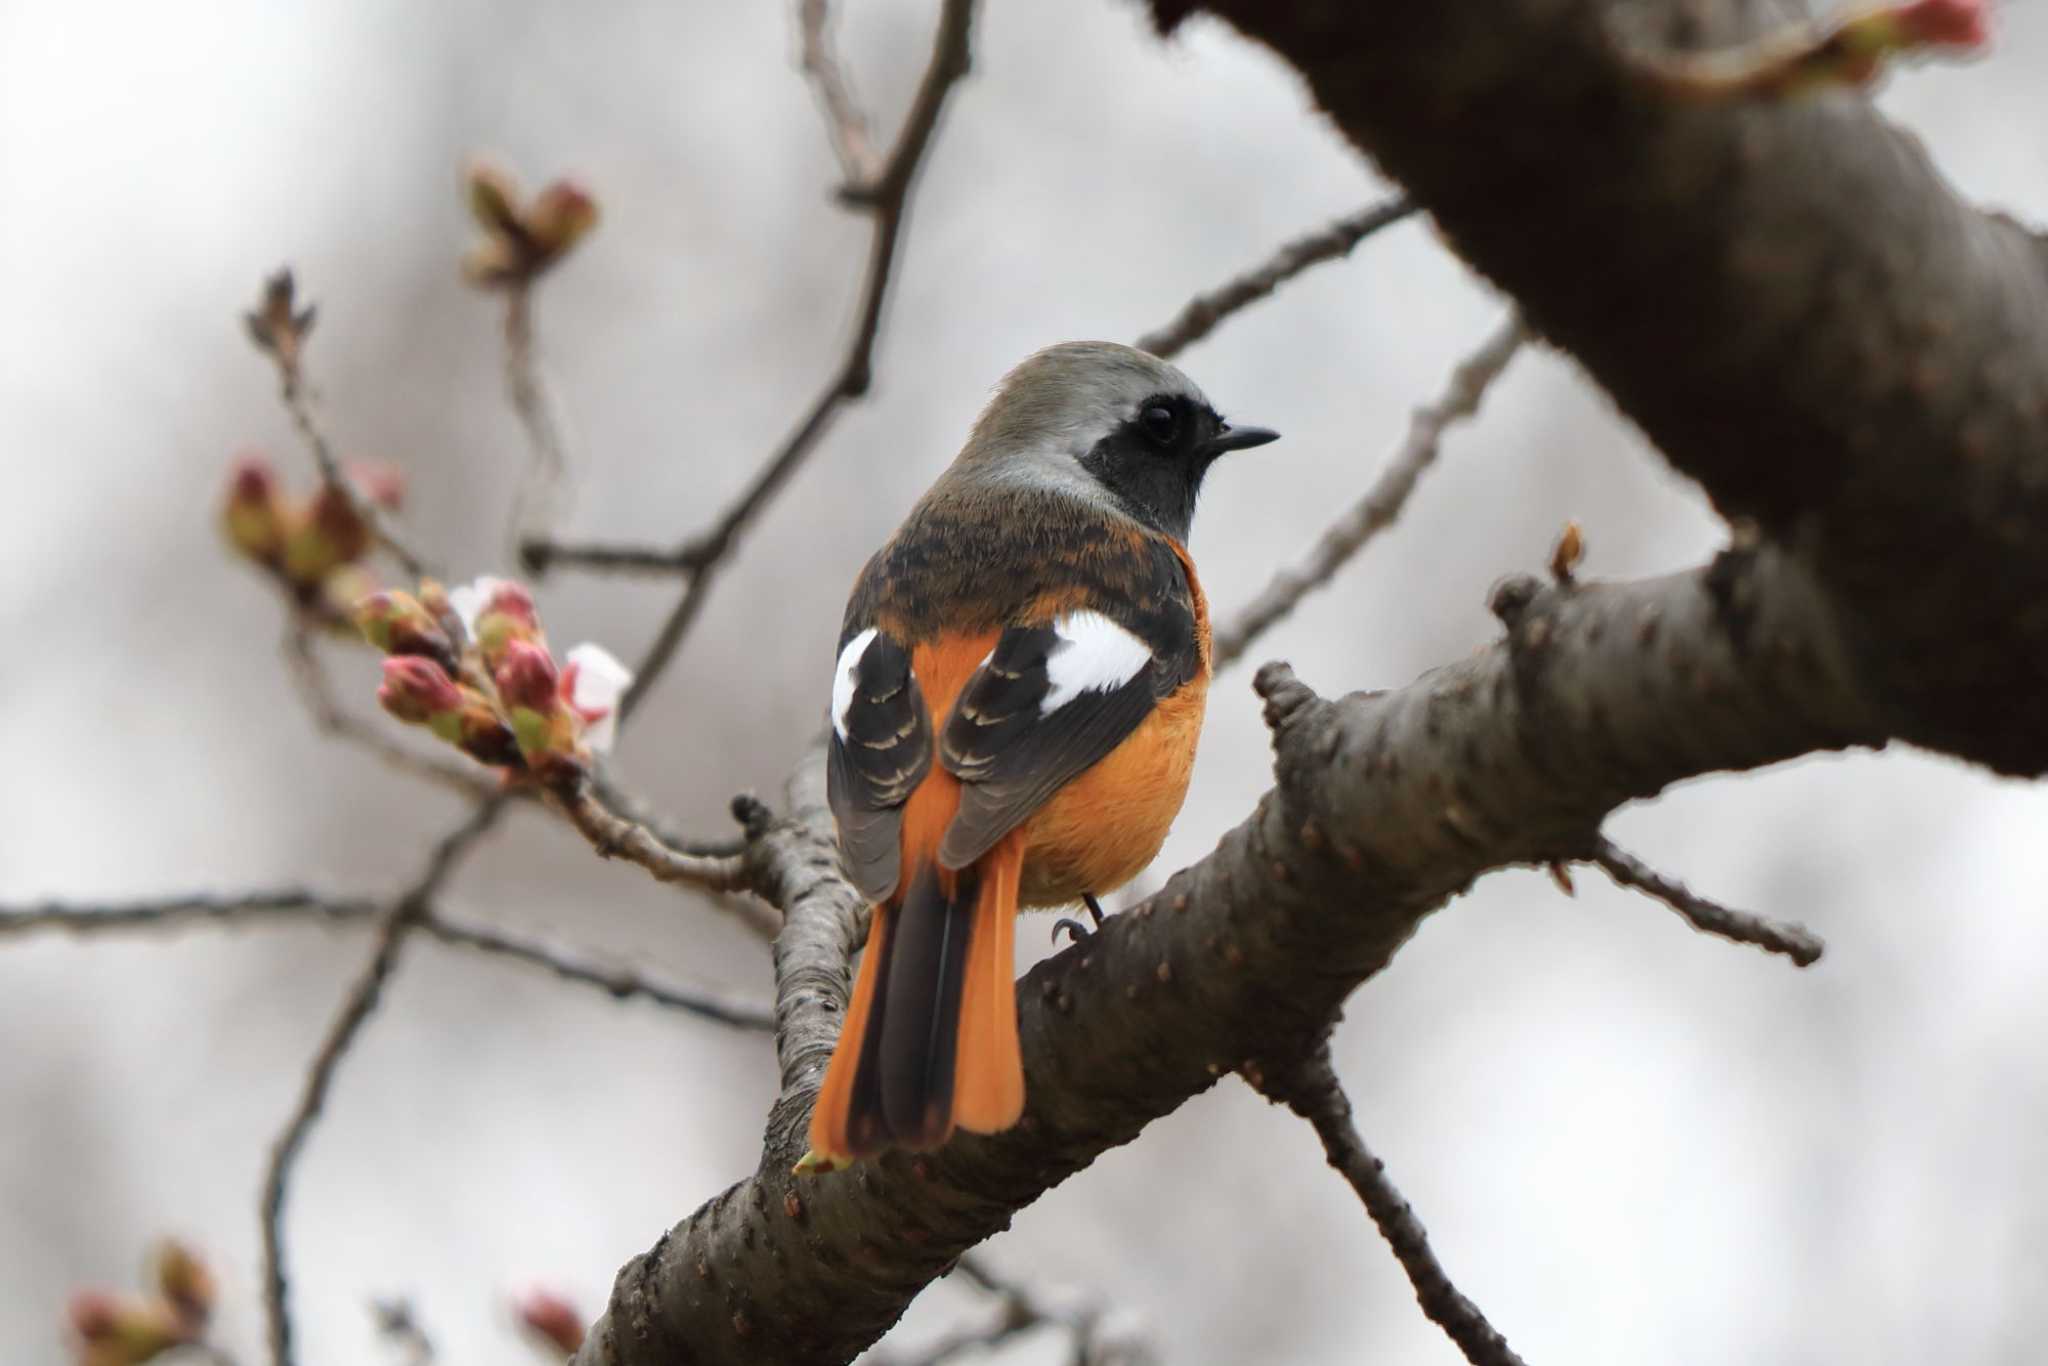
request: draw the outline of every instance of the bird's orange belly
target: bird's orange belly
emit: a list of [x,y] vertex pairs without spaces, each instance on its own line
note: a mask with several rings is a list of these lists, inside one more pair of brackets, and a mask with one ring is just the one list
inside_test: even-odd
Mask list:
[[1207,678],[1199,677],[1159,703],[1139,728],[1109,754],[1067,784],[1033,815],[1025,827],[1027,850],[1020,883],[1020,904],[1029,907],[1062,906],[1078,901],[1083,893],[1104,894],[1132,880],[1155,858],[1186,796],[1205,706]]

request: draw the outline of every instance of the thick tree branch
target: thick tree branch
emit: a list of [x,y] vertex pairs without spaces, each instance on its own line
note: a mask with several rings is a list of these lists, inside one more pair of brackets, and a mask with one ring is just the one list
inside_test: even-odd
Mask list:
[[793,1176],[810,1107],[848,997],[848,961],[863,929],[864,906],[840,873],[814,761],[792,786],[790,815],[772,823],[755,811],[748,857],[755,887],[786,910],[787,926],[776,947],[778,1039],[784,1090],[770,1113],[759,1171],[701,1208],[619,1273],[611,1305],[577,1359],[581,1366],[848,1359],[883,1333],[922,1286],[1047,1189],[1234,1069],[1296,1054],[1353,989],[1384,966],[1429,913],[1491,868],[1569,857],[1587,847],[1610,809],[1692,775],[1771,763],[1815,749],[1882,742],[1882,731],[1851,677],[1820,593],[1798,564],[1776,551],[1745,549],[1698,571],[1629,584],[1506,582],[1495,594],[1508,638],[1399,691],[1323,701],[1278,665],[1258,676],[1275,734],[1277,785],[1214,852],[1092,938],[1034,969],[1020,986],[1020,1024],[1030,1091],[1023,1123],[996,1138],[960,1137],[937,1154],[887,1157],[817,1178]]
[[1573,353],[1680,470],[1700,480],[1724,514],[1749,517],[1802,557],[1830,599],[1858,678],[1896,735],[2016,774],[2048,772],[2048,541],[2048,269],[2041,240],[2008,218],[1961,204],[1917,142],[1882,120],[1860,93],[1715,107],[1672,103],[1634,70],[1628,50],[1728,47],[1783,16],[1737,0],[1506,0],[1454,5],[1319,5],[1251,0],[1151,0],[1165,27],[1199,7],[1216,12],[1296,65],[1333,121],[1428,210],[1455,249],[1515,299],[1540,335]]

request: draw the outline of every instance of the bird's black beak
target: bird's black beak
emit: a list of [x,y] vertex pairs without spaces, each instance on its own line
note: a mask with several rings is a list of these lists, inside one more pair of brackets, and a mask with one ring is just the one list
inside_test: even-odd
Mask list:
[[1257,427],[1231,427],[1226,425],[1206,444],[1205,452],[1212,458],[1228,452],[1253,448],[1278,440],[1280,434],[1273,430]]

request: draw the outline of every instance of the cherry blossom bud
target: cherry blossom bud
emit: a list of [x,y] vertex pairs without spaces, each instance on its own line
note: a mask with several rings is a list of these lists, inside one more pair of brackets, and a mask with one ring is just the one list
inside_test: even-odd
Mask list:
[[552,265],[596,225],[598,218],[597,202],[581,185],[569,180],[560,180],[550,185],[539,195],[526,217],[527,230],[539,254],[536,270]]
[[578,1351],[584,1341],[585,1331],[583,1318],[566,1298],[546,1290],[536,1289],[523,1296],[515,1305],[515,1311],[521,1324],[531,1333],[557,1350],[566,1358]]
[[1896,19],[1910,43],[1974,48],[1988,44],[1989,36],[1986,8],[1982,0],[1915,0],[1896,11]]
[[482,763],[499,767],[517,764],[521,761],[521,752],[515,734],[494,708],[479,694],[465,690],[464,705],[458,713],[437,718],[432,724],[436,733]]
[[217,1299],[217,1283],[211,1270],[190,1247],[176,1240],[166,1240],[156,1249],[153,1271],[157,1289],[191,1336],[198,1337],[207,1323]]
[[180,1323],[170,1306],[160,1301],[141,1301],[117,1297],[100,1290],[75,1293],[69,1305],[69,1318],[76,1341],[78,1366],[139,1366],[172,1349],[190,1343],[195,1337]]
[[231,474],[228,496],[223,509],[223,526],[230,543],[245,556],[263,563],[274,563],[285,540],[284,512],[279,495],[275,471],[265,456],[252,452],[237,459]]
[[495,673],[504,658],[506,648],[514,639],[544,645],[533,599],[524,586],[513,581],[489,577],[483,577],[448,592],[448,600],[470,640],[477,644],[487,669]]
[[419,600],[401,590],[372,593],[354,604],[350,616],[371,645],[390,655],[416,655],[437,661],[450,675],[458,670],[455,646],[437,620]]
[[466,703],[463,692],[440,664],[421,656],[390,656],[383,661],[383,682],[378,691],[378,700],[385,710],[402,721],[418,724],[428,723],[440,716],[461,711]]
[[495,675],[495,680],[502,700],[509,709],[526,708],[545,715],[558,708],[560,679],[555,663],[543,647],[527,640],[514,640],[508,643]]
[[405,473],[397,466],[388,462],[371,460],[354,460],[346,462],[344,467],[348,478],[365,500],[374,505],[395,512],[402,506],[406,485]]
[[516,180],[507,169],[489,160],[480,158],[470,163],[465,176],[465,187],[471,213],[478,225],[493,238],[518,236],[522,232],[518,208],[522,196]]

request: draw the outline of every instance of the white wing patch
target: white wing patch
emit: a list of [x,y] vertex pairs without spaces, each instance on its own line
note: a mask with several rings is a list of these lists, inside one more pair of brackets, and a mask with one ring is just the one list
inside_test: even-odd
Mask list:
[[832,719],[835,732],[842,742],[847,739],[847,717],[855,695],[857,670],[866,651],[878,635],[877,629],[871,626],[852,638],[840,653],[835,671],[832,695]]
[[1106,615],[1090,610],[1075,611],[1057,620],[1053,628],[1058,641],[1048,656],[1046,667],[1051,686],[1040,704],[1040,715],[1049,715],[1085,691],[1111,692],[1129,682],[1153,658],[1148,645]]

